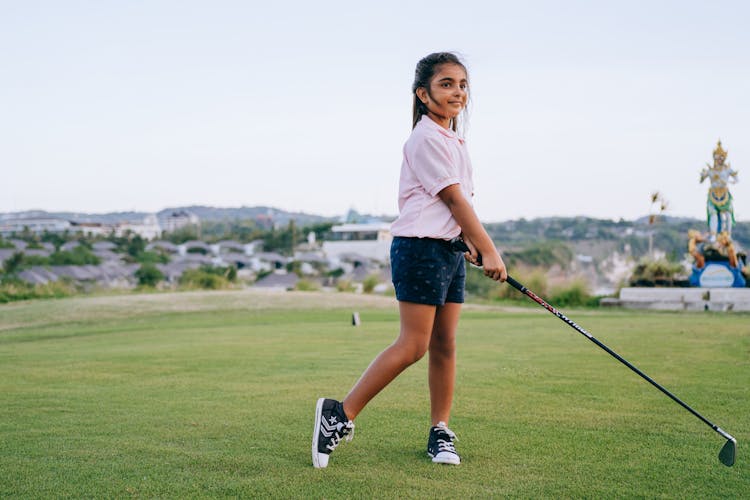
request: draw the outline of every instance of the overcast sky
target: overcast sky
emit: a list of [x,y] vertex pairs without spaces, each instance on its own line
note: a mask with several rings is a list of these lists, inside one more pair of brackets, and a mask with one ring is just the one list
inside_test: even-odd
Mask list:
[[105,212],[129,210],[156,211],[166,207],[197,204],[225,207],[267,205],[286,210],[337,216],[352,208],[364,213],[397,214],[396,194],[403,145],[411,128],[411,83],[416,62],[430,51],[456,50],[467,62],[473,95],[467,139],[475,173],[477,213],[485,222],[553,215],[632,219],[650,212],[649,193],[659,189],[670,203],[668,215],[705,217],[706,184],[698,184],[699,174],[720,138],[741,181],[732,188],[737,219],[750,220],[750,2],[742,1],[435,1],[322,2],[296,1],[0,1],[0,212],[30,210]]

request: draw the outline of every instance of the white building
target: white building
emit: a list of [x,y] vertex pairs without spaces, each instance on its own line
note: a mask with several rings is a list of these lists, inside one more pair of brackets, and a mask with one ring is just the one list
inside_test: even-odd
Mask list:
[[172,232],[184,227],[195,226],[200,226],[200,220],[197,215],[184,211],[178,211],[170,214],[165,221],[165,231]]
[[71,229],[74,232],[81,232],[85,236],[108,236],[115,230],[115,226],[109,224],[95,223],[83,223],[73,222]]
[[40,234],[45,231],[53,233],[62,232],[71,229],[71,223],[66,220],[50,217],[23,217],[21,218],[14,218],[0,219],[0,235],[9,235],[12,233],[21,233],[26,228],[33,233]]
[[343,254],[358,254],[365,257],[382,262],[389,261],[390,246],[392,241],[392,236],[390,232],[390,223],[376,222],[374,223],[350,224],[344,224],[332,227],[330,236],[323,244],[323,251],[329,259],[337,259]]
[[138,235],[147,240],[151,240],[161,237],[162,229],[155,214],[145,216],[142,223],[132,222],[123,222],[116,225],[115,230],[115,235],[118,237],[122,237],[129,231]]

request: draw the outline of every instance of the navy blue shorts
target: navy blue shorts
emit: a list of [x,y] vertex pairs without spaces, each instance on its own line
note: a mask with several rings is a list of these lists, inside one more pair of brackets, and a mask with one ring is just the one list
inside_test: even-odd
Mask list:
[[442,305],[447,302],[464,303],[465,280],[466,274],[463,253],[454,251],[447,240],[424,238],[394,237],[390,252],[392,279],[398,300],[402,301],[433,305]]

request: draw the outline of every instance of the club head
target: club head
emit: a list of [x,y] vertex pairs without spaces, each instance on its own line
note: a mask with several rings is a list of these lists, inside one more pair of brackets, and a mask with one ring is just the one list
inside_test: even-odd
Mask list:
[[727,440],[725,444],[722,448],[719,454],[719,461],[726,466],[730,467],[734,464],[736,456],[736,440],[733,438]]

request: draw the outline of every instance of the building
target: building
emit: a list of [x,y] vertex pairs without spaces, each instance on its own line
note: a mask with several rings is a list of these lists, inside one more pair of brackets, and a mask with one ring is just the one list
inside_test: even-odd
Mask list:
[[21,234],[25,229],[36,234],[41,234],[45,232],[55,233],[59,233],[67,231],[71,229],[71,225],[70,221],[62,219],[50,217],[23,217],[17,218],[0,219],[0,235],[6,236],[15,233]]
[[85,222],[71,222],[71,232],[79,232],[86,236],[108,236],[115,231],[115,226],[108,224]]
[[120,237],[124,236],[129,232],[136,234],[147,240],[153,240],[161,236],[162,230],[157,218],[156,215],[151,214],[146,216],[141,223],[133,222],[124,222],[118,223],[115,227],[115,236]]
[[167,218],[164,225],[164,230],[168,232],[173,232],[185,227],[196,226],[200,226],[200,220],[198,216],[183,210],[180,211],[172,212]]
[[365,223],[343,224],[331,228],[331,233],[323,243],[323,251],[329,259],[338,259],[345,254],[357,254],[381,262],[388,262],[392,236],[390,232],[390,223],[378,222]]

